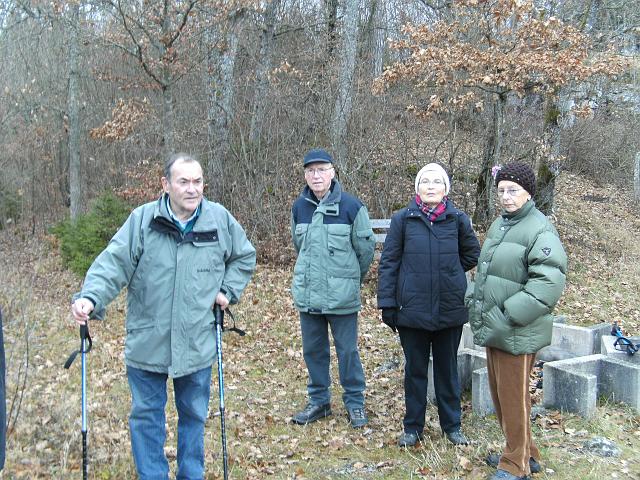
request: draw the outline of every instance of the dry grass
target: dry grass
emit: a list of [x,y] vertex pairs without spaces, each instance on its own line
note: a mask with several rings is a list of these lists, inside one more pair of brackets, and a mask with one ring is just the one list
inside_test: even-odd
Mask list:
[[[403,407],[401,351],[397,338],[379,321],[375,305],[375,273],[365,286],[360,345],[368,383],[366,400],[371,422],[365,430],[350,429],[342,407],[334,360],[333,417],[304,427],[289,424],[291,414],[306,403],[306,372],[302,356],[297,315],[291,305],[289,291],[290,267],[260,266],[241,304],[233,311],[248,336],[225,335],[224,344],[228,444],[232,478],[361,479],[481,479],[492,471],[482,460],[489,451],[500,451],[502,438],[494,417],[482,418],[471,413],[468,392],[464,400],[463,429],[474,442],[463,448],[451,447],[440,435],[435,407],[427,409],[426,441],[416,449],[400,450],[395,443],[402,424]],[[67,372],[61,367],[70,351],[78,347],[79,337],[67,311],[70,294],[79,287],[79,280],[61,268],[54,244],[21,238],[18,231],[0,233],[0,302],[5,310],[5,338],[8,360],[7,384],[9,406],[13,405],[6,466],[1,478],[79,478],[81,462],[79,364]],[[585,195],[614,199],[613,192],[568,176],[561,183],[557,221],[571,258],[569,285],[560,309],[571,323],[589,324],[614,318],[621,320],[626,329],[637,335],[639,328],[636,296],[640,286],[637,257],[640,244],[635,237],[640,222],[631,205],[609,203],[585,200]],[[542,450],[545,471],[534,477],[540,479],[640,478],[640,416],[628,408],[603,402],[593,420],[549,411],[535,421],[534,433]],[[110,306],[106,323],[91,325],[95,348],[89,355],[89,444],[92,479],[134,479],[127,424],[129,397],[123,362],[124,304],[122,296]],[[220,438],[217,383],[214,378],[210,418],[206,433],[206,464],[209,479],[221,478]],[[594,436],[604,436],[615,442],[623,453],[614,462],[585,452],[583,443]],[[171,400],[168,407],[168,455],[175,468],[175,410]]]

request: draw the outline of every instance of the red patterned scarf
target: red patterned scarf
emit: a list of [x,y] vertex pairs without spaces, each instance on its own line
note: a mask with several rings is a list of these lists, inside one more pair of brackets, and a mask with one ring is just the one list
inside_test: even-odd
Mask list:
[[448,197],[444,196],[439,204],[431,208],[421,200],[419,195],[416,193],[415,201],[418,207],[422,212],[426,214],[428,219],[431,221],[435,221],[440,215],[446,211]]

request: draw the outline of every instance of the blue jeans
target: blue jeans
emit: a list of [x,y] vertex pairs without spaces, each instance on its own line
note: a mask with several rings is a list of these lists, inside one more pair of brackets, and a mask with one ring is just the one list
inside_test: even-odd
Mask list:
[[[132,450],[138,474],[140,480],[167,480],[169,476],[169,465],[164,453],[164,446],[166,437],[165,424],[165,408],[167,400],[167,374],[151,372],[127,366],[127,373],[132,399],[129,421]],[[208,409],[212,368],[208,367],[186,376],[173,379],[176,408],[178,413],[177,480],[204,479],[204,430]]]
[[347,409],[362,408],[364,403],[365,378],[358,350],[357,339],[357,313],[342,315],[317,315],[300,312],[300,317],[303,348],[303,356],[309,373],[309,377],[307,389],[310,403],[314,405],[324,405],[330,403],[330,346],[328,333],[329,326],[333,336],[338,362],[340,382],[343,388],[343,401]]

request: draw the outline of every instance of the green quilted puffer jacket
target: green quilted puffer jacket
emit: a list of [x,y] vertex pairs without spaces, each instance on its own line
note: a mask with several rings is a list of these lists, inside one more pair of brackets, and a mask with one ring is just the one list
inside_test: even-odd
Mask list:
[[532,199],[516,212],[503,215],[495,220],[489,230],[481,251],[474,282],[468,288],[466,301],[475,344],[496,348],[515,355],[534,353],[551,343],[553,320],[552,311],[561,296],[566,280],[567,258],[555,227],[536,207]]

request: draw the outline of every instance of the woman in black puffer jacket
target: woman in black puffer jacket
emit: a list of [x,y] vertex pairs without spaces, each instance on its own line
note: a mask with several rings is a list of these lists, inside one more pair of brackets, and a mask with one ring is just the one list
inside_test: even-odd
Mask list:
[[469,319],[464,299],[467,284],[465,272],[476,267],[480,246],[467,215],[455,207],[447,197],[451,183],[444,169],[432,162],[421,169],[415,180],[415,197],[406,208],[394,214],[385,242],[379,267],[378,308],[382,309],[382,320],[399,333],[405,357],[405,406],[404,429],[399,441],[399,446],[412,446],[422,438],[427,400],[427,373],[430,353],[434,360],[434,385],[441,428],[448,439],[455,444],[469,443],[460,430],[460,388],[457,371],[457,352],[464,324]]

